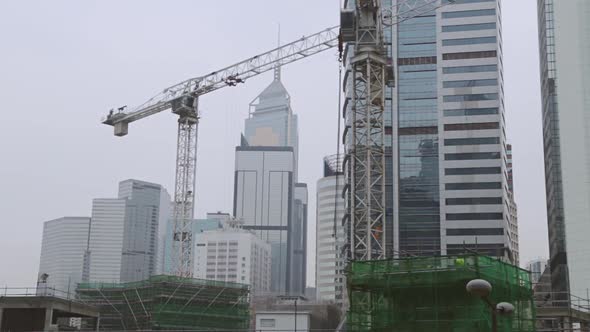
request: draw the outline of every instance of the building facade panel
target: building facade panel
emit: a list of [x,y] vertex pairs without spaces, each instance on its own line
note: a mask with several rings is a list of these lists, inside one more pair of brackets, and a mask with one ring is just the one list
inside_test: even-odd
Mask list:
[[587,217],[590,212],[590,139],[590,118],[587,113],[590,108],[590,85],[587,81],[590,74],[590,24],[587,19],[590,14],[590,3],[582,0],[565,1],[545,0],[538,0],[540,53],[541,63],[541,84],[543,101],[543,128],[545,159],[547,207],[550,250],[550,265],[553,291],[573,293],[578,296],[586,296],[586,290],[590,282],[590,262],[587,258],[590,253],[590,247],[584,237],[590,230],[590,224]]
[[77,284],[82,281],[85,254],[88,248],[88,238],[90,222],[90,218],[86,217],[65,217],[49,221],[44,223],[41,250],[39,270],[39,276],[46,274],[45,282],[39,287],[46,287],[54,290],[48,290],[47,293],[60,297],[74,297]]

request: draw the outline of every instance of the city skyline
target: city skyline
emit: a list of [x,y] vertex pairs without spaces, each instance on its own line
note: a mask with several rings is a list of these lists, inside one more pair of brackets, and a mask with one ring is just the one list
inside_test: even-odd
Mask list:
[[[64,186],[70,188],[78,188],[80,192],[75,195],[84,197],[93,196],[106,196],[106,189],[98,182],[110,179],[111,184],[120,178],[129,177],[148,179],[154,182],[163,183],[170,183],[172,176],[171,168],[174,151],[172,147],[173,142],[168,141],[164,142],[158,137],[164,137],[165,135],[159,133],[163,130],[158,128],[162,125],[168,129],[165,130],[171,131],[170,128],[174,126],[174,120],[162,116],[160,121],[153,121],[144,125],[137,125],[138,137],[130,137],[130,142],[126,143],[122,143],[111,137],[108,129],[99,126],[93,122],[90,128],[97,139],[88,145],[81,145],[80,147],[95,149],[101,156],[100,158],[90,159],[97,168],[92,172],[97,174],[97,183],[88,186],[88,188],[81,188],[80,184],[83,177],[88,176],[88,171],[80,171],[85,167],[66,168],[73,171],[68,174],[69,178],[62,177],[61,181],[65,182]],[[197,200],[197,215],[202,215],[205,210],[221,210],[230,211],[231,202],[227,198],[232,196],[225,195],[226,198],[221,199],[221,194],[214,195],[217,198],[209,198],[204,194],[211,190],[212,186],[207,184],[205,177],[215,170],[207,160],[216,158],[211,151],[219,147],[206,147],[214,143],[212,137],[216,137],[210,133],[217,127],[214,124],[206,125],[209,121],[203,120],[203,137],[200,141],[200,147],[203,147],[199,154],[198,169],[197,188],[201,193],[202,201]],[[41,205],[44,218],[35,217],[31,217],[31,213],[27,212],[23,219],[33,226],[31,229],[39,235],[42,221],[59,215],[78,214],[87,203],[81,203],[79,198],[69,196],[62,202],[58,199],[50,199],[52,205],[57,205],[52,207]],[[305,159],[306,170],[301,172],[301,177],[305,177],[305,182],[312,184],[320,177],[307,174],[320,174],[321,171],[319,165],[321,161],[317,156],[331,153],[335,144],[336,139],[335,135],[326,135],[326,149],[322,149],[322,151],[314,152],[317,160],[313,162],[308,161],[314,157],[303,156],[308,152],[300,154],[300,164],[302,164],[301,160]],[[204,114],[210,116],[215,110],[216,106],[213,100],[217,100],[218,105],[223,105],[222,101],[231,103],[230,104],[223,115],[227,119],[236,117],[241,118],[233,111],[240,112],[244,112],[246,103],[239,102],[235,100],[229,100],[230,96],[234,95],[235,91],[227,92],[225,91],[214,97],[207,98],[206,100],[212,100],[210,106],[210,110],[205,109]],[[158,158],[162,161],[154,162],[152,166],[148,166],[148,160],[153,160],[152,155],[148,158],[141,155],[137,155],[126,157],[122,155],[130,155],[128,146],[134,146],[153,149],[158,152]],[[307,64],[296,64],[292,68],[285,69],[285,80],[290,87],[292,85],[297,86],[297,99],[299,99],[299,92],[304,84],[298,83],[296,78],[293,84],[289,77],[297,77],[297,71],[304,71]],[[524,189],[519,185],[520,177],[525,175],[525,171],[518,171],[521,166],[523,170],[531,163],[521,163],[517,161],[515,174],[515,189],[521,213],[522,209],[520,203],[522,199]],[[131,98],[137,100],[141,100],[146,93],[161,86],[161,80],[151,78],[150,81],[152,82],[151,86],[141,87],[136,87],[133,92]],[[308,34],[324,28],[324,22],[318,21],[322,24],[315,24],[318,26],[310,27],[310,31],[302,31],[301,26],[294,24],[292,28],[285,33],[294,39],[299,37],[303,33]],[[95,114],[89,117],[84,117],[84,121],[95,121],[98,117],[95,115],[104,113],[104,109],[113,102],[109,100],[107,92],[98,103],[106,105],[103,107],[97,107]],[[0,284],[6,283],[11,284],[23,279],[15,277],[18,275],[28,275],[23,272],[14,273],[10,272],[7,277],[0,275]],[[317,106],[313,106],[313,111],[306,114],[301,114],[301,125],[302,129],[305,123],[316,122],[319,120],[304,120],[304,118],[312,118],[322,109]],[[246,50],[244,55],[236,55],[234,51],[233,57],[229,57],[229,62],[242,58],[265,49],[260,45],[256,45],[251,53]],[[513,140],[515,147],[514,159],[524,158],[525,155],[518,155],[528,147],[518,144],[518,140]],[[311,64],[318,61],[322,56],[326,64],[330,64],[335,60],[333,54],[320,56],[316,59],[306,61]],[[265,79],[260,79],[258,84],[254,79],[246,89],[251,92],[265,84]],[[333,13],[335,23],[337,19],[337,5],[335,2],[332,6],[327,6],[324,13]],[[167,74],[168,79],[174,80],[176,75],[182,77],[193,74],[178,70],[173,74]],[[307,146],[311,146],[317,143],[317,136],[306,138],[301,135]],[[50,154],[42,156],[45,160],[49,160],[55,152],[59,157],[61,152],[57,151],[53,148],[48,150]],[[329,102],[325,102],[325,109],[335,108],[336,103],[334,98],[330,98]],[[226,183],[231,183],[231,179],[220,179],[226,192],[232,188]],[[60,165],[51,160],[47,166],[47,170],[55,170]],[[332,95],[336,95],[337,82],[333,79],[333,88],[327,90],[322,93],[326,94],[333,89]],[[38,247],[39,237],[27,243],[28,247]],[[14,191],[15,201],[24,196],[17,187]],[[216,64],[205,66],[201,69],[197,68],[196,72],[201,71],[205,73],[207,69],[215,68]],[[337,70],[337,64],[334,62],[334,69],[330,71],[326,70],[326,75],[330,75],[334,76]],[[83,138],[81,129],[88,130],[87,123],[83,127],[73,131]],[[300,94],[304,100],[309,96],[319,95],[308,92],[304,92]],[[235,128],[229,128],[228,133],[233,136],[240,131]],[[35,262],[38,251],[31,249],[30,255]],[[244,93],[240,93],[248,96],[238,98],[246,99],[255,93]],[[314,127],[307,126],[305,130],[309,130],[315,134]],[[20,174],[9,167],[9,174]],[[218,201],[216,203],[206,204],[209,199]],[[513,126],[509,124],[508,132],[515,130]],[[229,139],[235,147],[235,137]],[[38,191],[43,193],[45,189],[41,185]],[[315,210],[310,206],[311,216],[313,216]],[[9,245],[14,242],[8,241],[4,241],[5,245]],[[334,117],[329,117],[328,121],[335,117],[335,109],[330,115],[334,114]],[[6,256],[1,256],[3,260],[10,262]],[[222,152],[232,155],[231,147],[229,151]],[[52,181],[44,182],[44,180],[40,183],[52,184]],[[118,98],[124,99],[124,94],[120,94]],[[73,207],[71,212],[66,211],[70,206]],[[269,45],[272,45],[272,38],[269,38]],[[189,61],[194,62],[196,58],[192,57]],[[14,188],[9,180],[9,188]],[[118,144],[125,145],[124,147],[117,147]],[[15,219],[14,215],[9,215],[11,219]],[[226,140],[227,137],[219,139],[221,141]],[[317,101],[309,103],[317,105]],[[512,111],[508,110],[508,118]],[[310,173],[309,169],[317,169]],[[297,107],[297,109],[304,109],[304,107]],[[506,4],[504,11],[508,10]],[[301,9],[303,14],[303,9],[298,7],[295,9]],[[82,164],[87,163],[86,158]],[[529,250],[529,252],[537,252],[534,250]],[[166,58],[172,55],[166,54]],[[83,103],[79,105],[87,105],[87,103]],[[170,184],[164,186],[170,188]],[[315,192],[311,188],[310,193]],[[525,220],[531,218],[525,216]],[[541,219],[542,225],[545,219]],[[70,123],[71,127],[76,124]],[[160,179],[164,179],[164,181],[157,181]],[[538,235],[542,238],[544,234]],[[229,124],[230,127],[236,124]],[[506,32],[506,22],[504,31]],[[161,59],[165,59],[164,54]],[[104,143],[104,147],[99,146]],[[45,174],[45,170],[40,174]],[[524,219],[521,214],[520,219]],[[313,226],[308,228],[313,230]],[[542,242],[547,242],[544,238]],[[101,82],[104,85],[106,81]],[[32,266],[37,265],[34,262]],[[217,60],[215,63],[220,64]],[[286,39],[292,38],[282,37]],[[64,109],[68,110],[68,106]],[[302,152],[306,149],[302,148]],[[12,156],[9,152],[8,156]],[[229,98],[222,98],[226,96]],[[315,98],[308,98],[312,100]],[[534,228],[527,228],[530,230]]]

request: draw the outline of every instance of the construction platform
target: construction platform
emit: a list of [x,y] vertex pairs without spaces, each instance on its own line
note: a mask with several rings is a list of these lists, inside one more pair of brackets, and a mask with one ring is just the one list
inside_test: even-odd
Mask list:
[[85,283],[79,284],[77,291],[80,300],[99,308],[100,314],[100,330],[205,330],[209,331],[226,330],[248,330],[250,316],[249,311],[249,286],[241,284],[161,275],[152,277],[146,281],[118,284],[96,283]]
[[4,295],[0,294],[0,331],[9,331],[13,332],[26,331],[50,331],[71,330],[70,323],[70,319],[85,319],[87,323],[86,327],[93,331],[98,322],[99,312],[95,307],[72,300],[50,296],[22,295]]
[[465,284],[474,279],[486,279],[493,287],[488,303],[510,302],[516,308],[511,315],[498,315],[498,331],[507,332],[535,332],[535,310],[529,272],[491,257],[474,255],[405,258],[377,261],[357,261],[351,263],[348,278],[348,288],[350,304],[347,326],[349,330],[357,332],[366,331],[420,332],[424,331],[451,332],[482,332],[492,331],[492,312],[489,304],[467,293]]

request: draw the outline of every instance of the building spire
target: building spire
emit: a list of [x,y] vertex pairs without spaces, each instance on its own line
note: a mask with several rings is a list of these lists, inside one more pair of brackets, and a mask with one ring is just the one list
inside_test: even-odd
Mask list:
[[[275,67],[274,70],[274,80],[276,81],[280,81],[281,79],[281,67],[280,60]],[[280,32],[281,34],[280,27],[280,23],[278,26],[278,32],[277,47],[279,47],[281,46],[280,37]],[[278,55],[280,59],[280,55],[281,57],[280,51]]]

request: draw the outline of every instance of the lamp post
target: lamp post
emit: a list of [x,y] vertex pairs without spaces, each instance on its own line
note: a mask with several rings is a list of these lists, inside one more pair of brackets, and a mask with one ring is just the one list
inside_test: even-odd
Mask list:
[[298,312],[297,301],[300,299],[306,299],[299,296],[279,296],[280,300],[294,301],[294,331],[297,332],[297,316]]
[[513,305],[507,302],[501,302],[494,305],[491,301],[489,297],[492,291],[492,285],[488,281],[481,279],[475,279],[468,282],[466,286],[466,289],[468,293],[474,296],[482,299],[488,306],[491,310],[492,318],[492,332],[498,332],[497,319],[497,314],[504,315],[509,315],[513,313],[515,309]]

